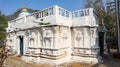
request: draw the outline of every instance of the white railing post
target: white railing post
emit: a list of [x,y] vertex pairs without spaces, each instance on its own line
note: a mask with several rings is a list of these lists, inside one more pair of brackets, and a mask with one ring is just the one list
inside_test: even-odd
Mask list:
[[72,12],[69,13],[69,18],[72,18]]
[[88,11],[89,9],[89,16],[93,16],[93,8],[89,8]]
[[59,12],[58,10],[59,10],[57,5],[56,4],[53,8],[53,14],[56,16],[58,16]]

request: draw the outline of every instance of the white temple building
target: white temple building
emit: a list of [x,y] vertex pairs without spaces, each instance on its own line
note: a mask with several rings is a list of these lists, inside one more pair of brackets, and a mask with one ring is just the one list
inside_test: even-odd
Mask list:
[[13,20],[8,22],[8,28],[6,28],[7,32],[7,36],[6,41],[7,39],[6,46],[7,44],[7,49],[9,49],[9,53],[19,55],[21,55],[22,59],[28,62],[45,63],[56,64],[60,64],[66,62],[72,61],[76,61],[92,63],[97,63],[101,60],[100,53],[99,41],[98,34],[98,29],[99,25],[98,22],[98,18],[93,9],[94,8],[90,8],[73,11],[69,11],[56,5],[51,7],[50,7],[30,14],[29,11],[28,12],[26,8],[23,8],[21,12],[17,18]]

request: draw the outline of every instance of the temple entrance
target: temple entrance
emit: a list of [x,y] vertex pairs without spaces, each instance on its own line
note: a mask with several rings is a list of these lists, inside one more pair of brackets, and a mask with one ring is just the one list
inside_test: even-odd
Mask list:
[[104,32],[99,32],[99,43],[100,51],[100,55],[104,54]]
[[24,52],[23,47],[23,37],[20,36],[19,38],[20,42],[20,54],[23,55],[23,50]]

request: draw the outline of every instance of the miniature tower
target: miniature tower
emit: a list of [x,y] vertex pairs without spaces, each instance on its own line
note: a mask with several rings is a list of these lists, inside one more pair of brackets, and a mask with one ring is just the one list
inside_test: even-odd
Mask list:
[[19,17],[24,17],[22,16],[30,15],[30,14],[27,9],[28,8],[22,8],[21,13],[20,12]]

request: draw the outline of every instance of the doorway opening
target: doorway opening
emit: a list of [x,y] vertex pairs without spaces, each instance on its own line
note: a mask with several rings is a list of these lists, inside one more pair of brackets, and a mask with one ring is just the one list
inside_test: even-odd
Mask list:
[[19,36],[20,44],[20,55],[23,55],[24,50],[23,47],[24,49],[23,44],[23,37]]
[[104,53],[104,32],[99,32],[99,43],[100,51],[100,55],[103,55]]

